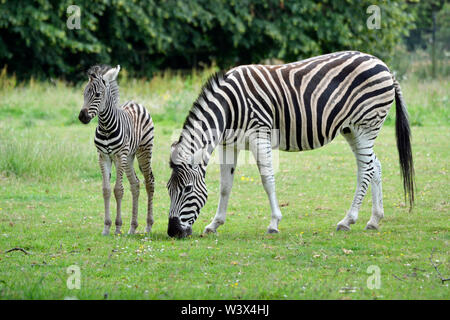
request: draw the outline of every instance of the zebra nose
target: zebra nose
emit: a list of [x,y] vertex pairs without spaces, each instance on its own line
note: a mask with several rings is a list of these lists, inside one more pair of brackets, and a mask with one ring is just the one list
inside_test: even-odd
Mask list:
[[91,119],[90,118],[87,110],[86,109],[82,109],[80,112],[79,117],[78,117],[80,121],[84,124],[85,124],[89,123]]
[[168,231],[168,235],[171,237],[183,238],[192,234],[192,230],[189,226],[189,228],[184,228],[181,224],[180,219],[177,217],[171,217],[173,218],[169,218]]
[[183,230],[180,221],[181,220],[177,217],[171,217],[173,218],[169,218],[168,231],[167,231],[169,236],[171,237],[175,237],[179,238],[183,237]]

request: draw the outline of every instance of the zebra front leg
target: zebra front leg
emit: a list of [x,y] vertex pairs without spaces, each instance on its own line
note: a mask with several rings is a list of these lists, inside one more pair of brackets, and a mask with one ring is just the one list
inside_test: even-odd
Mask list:
[[112,223],[110,213],[110,204],[111,188],[110,184],[111,170],[112,162],[109,156],[99,153],[99,162],[102,175],[102,186],[104,202],[105,217],[104,220],[104,229],[101,235],[109,235],[110,229]]
[[137,157],[139,165],[141,171],[144,176],[147,195],[148,199],[147,200],[147,216],[146,223],[147,223],[145,231],[148,234],[151,230],[154,222],[153,213],[153,203],[154,187],[155,181],[154,183],[154,178],[151,167],[151,146],[149,150],[141,151],[137,152]]
[[138,202],[140,190],[140,184],[139,180],[136,175],[133,164],[134,157],[130,157],[128,160],[126,169],[125,169],[127,177],[129,181],[132,195],[132,217],[130,227],[128,234],[135,234],[136,230],[138,226]]
[[122,222],[121,211],[121,204],[124,192],[123,181],[123,173],[125,168],[127,164],[127,157],[123,156],[117,155],[115,160],[116,172],[116,181],[114,189],[114,193],[116,200],[116,216],[115,223],[116,229],[115,233],[116,235],[121,233]]
[[272,159],[272,150],[270,138],[270,135],[260,135],[256,138],[250,138],[250,148],[256,160],[260,172],[261,178],[265,191],[268,196],[271,208],[271,220],[266,233],[278,233],[278,225],[281,220],[282,216],[278,203],[277,197],[276,197],[274,173]]
[[226,214],[230,193],[232,188],[234,175],[236,167],[239,150],[235,148],[227,148],[223,146],[219,146],[220,175],[220,197],[218,207],[215,216],[213,220],[209,225],[204,228],[204,233],[215,233],[218,227],[224,224],[226,218]]
[[377,230],[379,227],[379,222],[384,216],[382,189],[381,174],[381,163],[375,155],[374,160],[374,175],[371,183],[372,193],[372,214],[370,219],[365,228],[367,230],[373,229]]
[[360,207],[361,207],[362,201],[373,178],[375,170],[374,169],[374,161],[375,157],[373,151],[373,139],[369,139],[360,133],[351,131],[353,132],[345,134],[344,135],[351,147],[355,155],[357,164],[357,184],[355,194],[350,208],[345,217],[337,225],[337,231],[342,230],[350,230],[350,225],[356,223]]

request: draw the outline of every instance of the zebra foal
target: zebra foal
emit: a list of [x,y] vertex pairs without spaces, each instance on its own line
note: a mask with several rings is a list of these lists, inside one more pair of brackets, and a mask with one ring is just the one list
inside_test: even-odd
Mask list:
[[146,189],[148,195],[146,232],[150,232],[154,221],[153,214],[154,179],[151,167],[151,163],[154,134],[154,127],[152,119],[148,111],[141,105],[132,101],[127,102],[119,107],[119,89],[116,79],[121,67],[112,68],[107,66],[93,66],[88,71],[89,80],[84,90],[84,104],[79,115],[79,120],[86,125],[98,114],[98,125],[96,129],[94,142],[98,151],[100,168],[102,173],[104,206],[105,214],[103,235],[108,235],[112,223],[110,209],[111,188],[110,183],[112,163],[116,166],[116,182],[114,188],[114,194],[116,199],[117,211],[115,222],[116,229],[115,233],[120,234],[122,225],[121,206],[124,190],[122,181],[124,172],[130,183],[132,198],[132,216],[129,234],[134,234],[138,225],[138,201],[140,189],[140,183],[133,166],[134,158],[137,158],[140,170],[144,176]]
[[215,232],[225,221],[227,206],[232,186],[239,150],[246,149],[251,151],[256,159],[263,186],[268,196],[271,210],[271,220],[267,232],[276,234],[282,215],[276,198],[274,171],[272,161],[272,149],[295,152],[319,148],[332,141],[338,134],[342,134],[349,144],[356,158],[357,174],[355,195],[346,216],[337,224],[337,230],[347,230],[356,222],[361,204],[368,187],[372,187],[372,215],[366,226],[367,229],[377,229],[384,215],[381,180],[381,165],[373,150],[374,142],[395,99],[396,105],[396,128],[397,144],[405,194],[409,196],[411,207],[414,199],[414,174],[409,125],[406,108],[399,85],[386,65],[375,56],[355,51],[346,51],[333,53],[283,65],[247,65],[235,67],[224,74],[216,74],[207,82],[188,114],[178,141],[173,144],[170,161],[172,174],[167,185],[171,201],[168,230],[169,236],[184,237],[192,233],[192,227],[207,199],[205,176],[207,164],[214,149],[218,147],[220,163],[220,196],[216,214],[212,222],[205,228],[204,233]]

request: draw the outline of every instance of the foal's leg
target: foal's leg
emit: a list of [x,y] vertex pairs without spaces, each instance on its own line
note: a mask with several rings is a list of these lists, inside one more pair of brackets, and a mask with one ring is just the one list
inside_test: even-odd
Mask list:
[[270,135],[264,135],[258,134],[258,138],[250,138],[249,144],[252,152],[257,162],[258,168],[260,172],[262,182],[269,199],[271,208],[271,221],[268,227],[267,233],[278,233],[278,225],[282,217],[276,196],[275,187],[275,181],[272,160],[272,152]]
[[110,182],[112,162],[109,156],[99,153],[99,162],[102,175],[102,186],[104,202],[105,214],[104,225],[104,229],[101,235],[109,235],[110,228],[112,223],[110,213],[110,203],[111,189]]
[[154,187],[155,181],[154,183],[154,178],[151,167],[151,146],[150,149],[140,151],[137,153],[137,157],[140,169],[144,177],[145,181],[146,190],[148,198],[147,213],[147,217],[146,221],[147,225],[145,230],[148,234],[151,230],[154,222],[153,213],[153,203]]
[[370,219],[367,224],[365,229],[378,229],[379,222],[384,216],[383,202],[382,195],[381,171],[381,165],[377,157],[375,156],[374,164],[375,168],[374,175],[371,183],[372,193],[372,214]]
[[140,184],[139,180],[136,175],[134,168],[134,156],[130,156],[128,159],[126,168],[125,169],[126,174],[129,181],[132,195],[132,217],[130,227],[128,234],[135,234],[136,230],[138,226],[138,201],[140,190]]
[[218,227],[224,224],[226,218],[226,214],[228,202],[233,183],[233,180],[236,167],[239,150],[235,148],[228,148],[225,146],[219,146],[220,174],[220,197],[218,207],[215,216],[213,220],[209,225],[204,228],[204,233],[215,233]]
[[116,217],[115,221],[116,229],[115,234],[120,234],[121,232],[122,221],[121,214],[121,204],[124,192],[123,181],[123,175],[125,168],[127,165],[127,159],[126,155],[116,155],[114,162],[116,167],[116,181],[114,189],[114,194],[116,199],[117,209]]
[[351,147],[355,155],[357,164],[357,184],[354,198],[350,208],[347,214],[337,225],[337,230],[350,230],[350,224],[354,224],[357,220],[360,207],[369,185],[371,183],[375,173],[374,164],[376,159],[373,150],[373,144],[374,138],[368,138],[364,133],[353,128],[351,132],[344,134],[344,136]]

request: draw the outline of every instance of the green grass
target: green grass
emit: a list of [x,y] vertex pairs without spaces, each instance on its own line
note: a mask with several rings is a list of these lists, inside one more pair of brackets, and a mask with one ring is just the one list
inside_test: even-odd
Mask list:
[[[376,142],[375,151],[382,164],[385,216],[379,231],[363,231],[371,210],[371,193],[367,194],[357,223],[350,232],[335,232],[335,225],[345,214],[353,197],[356,167],[353,155],[342,136],[323,148],[311,152],[279,154],[279,169],[276,174],[278,196],[283,216],[277,236],[264,234],[271,218],[269,204],[261,184],[256,166],[244,161],[237,169],[226,222],[216,235],[200,236],[203,229],[213,218],[218,201],[219,169],[217,164],[210,164],[207,174],[209,199],[193,229],[193,236],[182,240],[171,239],[166,234],[170,202],[165,185],[170,175],[168,164],[170,145],[209,71],[185,77],[175,74],[161,74],[150,81],[122,78],[121,100],[132,99],[144,103],[154,116],[156,128],[153,167],[156,179],[155,204],[155,224],[151,235],[144,235],[146,194],[143,185],[140,198],[139,235],[102,237],[103,205],[100,174],[93,139],[95,124],[84,126],[78,123],[77,115],[82,104],[82,86],[70,87],[61,82],[51,84],[31,82],[25,85],[0,84],[0,299],[62,299],[69,296],[85,299],[148,299],[446,299],[450,297],[448,283],[442,284],[429,260],[434,247],[433,258],[444,277],[449,277],[449,158],[450,142],[448,94],[448,80],[427,82],[409,81],[401,83],[413,124],[413,147],[417,181],[416,206],[412,212],[405,206],[396,150],[393,118],[389,119]],[[67,267],[77,265],[81,270],[81,290],[67,289]],[[381,271],[381,288],[372,290],[367,287],[368,266],[377,265]],[[132,195],[127,190],[123,202],[124,232],[129,228]],[[5,251],[15,247],[23,248],[31,254]],[[247,151],[242,157],[250,158]]]

